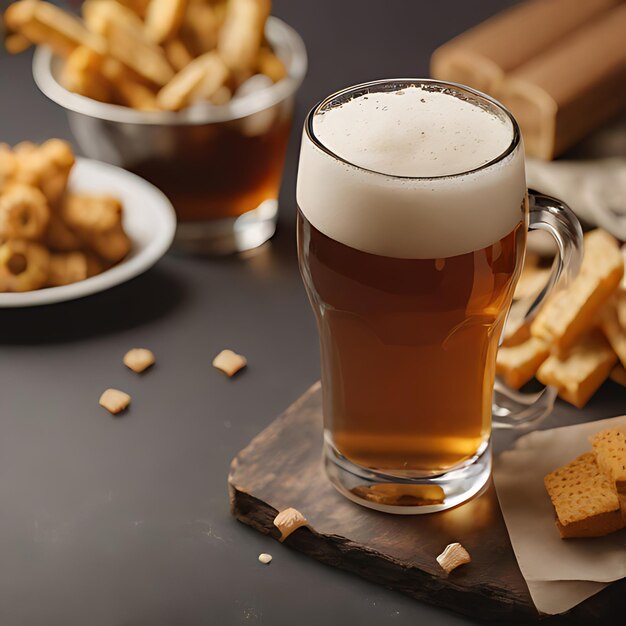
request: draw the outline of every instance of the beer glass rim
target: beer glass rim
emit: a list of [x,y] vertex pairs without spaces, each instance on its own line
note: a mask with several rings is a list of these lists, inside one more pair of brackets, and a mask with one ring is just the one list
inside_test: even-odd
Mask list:
[[[389,179],[422,181],[448,179],[463,177],[489,168],[500,162],[513,153],[520,143],[521,133],[516,120],[509,110],[491,96],[462,84],[433,79],[411,78],[398,78],[396,79],[383,79],[361,83],[337,91],[322,99],[311,109],[307,115],[304,126],[307,137],[314,145],[332,158],[358,170]],[[317,115],[321,114],[323,109],[332,105],[337,106],[348,99],[369,93],[375,93],[387,91],[393,91],[416,86],[428,86],[443,92],[447,89],[451,96],[464,95],[487,106],[490,111],[495,111],[504,116],[510,121],[512,130],[511,142],[505,150],[487,162],[477,167],[455,173],[433,176],[411,176],[390,174],[358,165],[339,155],[324,144],[316,135],[314,129],[314,120]]]

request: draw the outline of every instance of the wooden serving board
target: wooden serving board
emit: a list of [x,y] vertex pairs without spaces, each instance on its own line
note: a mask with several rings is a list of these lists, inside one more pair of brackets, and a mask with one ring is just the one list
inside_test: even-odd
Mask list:
[[[295,507],[307,517],[311,527],[298,529],[285,541],[285,545],[305,553],[325,563],[358,575],[421,600],[485,621],[504,623],[528,623],[539,619],[514,555],[493,485],[489,484],[483,493],[469,502],[454,509],[430,515],[399,516],[381,513],[356,505],[337,493],[326,478],[322,465],[322,439],[321,392],[319,382],[261,433],[232,461],[229,484],[232,513],[238,520],[277,539],[281,535],[272,522],[279,510]],[[622,582],[613,585],[580,605],[566,616],[550,619],[550,624],[562,622],[588,624],[607,618],[620,607],[623,612],[625,604],[622,598],[626,585]],[[472,565],[462,567],[446,576],[435,560],[448,543],[460,541],[472,556]]]

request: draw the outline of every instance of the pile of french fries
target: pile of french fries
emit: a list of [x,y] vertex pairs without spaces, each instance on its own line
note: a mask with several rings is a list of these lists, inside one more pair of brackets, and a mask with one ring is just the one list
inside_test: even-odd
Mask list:
[[131,243],[122,226],[122,205],[118,199],[107,195],[74,194],[67,191],[68,179],[75,160],[69,144],[58,139],[52,139],[38,146],[29,142],[22,142],[11,149],[7,144],[0,144],[0,292],[21,292],[70,284],[98,274],[123,259],[129,252]]
[[[626,283],[624,273],[626,246],[621,249],[617,241],[605,231],[597,228],[584,236],[584,255],[580,271],[569,287],[549,298],[532,322],[505,329],[505,337],[497,357],[497,373],[509,386],[518,389],[534,377],[542,383],[556,387],[561,398],[581,409],[608,377],[626,387]],[[519,285],[523,297],[539,290],[547,278],[547,272],[537,267],[532,261],[525,266]]]
[[86,0],[82,6],[82,20],[50,3],[37,0],[19,0],[8,7],[3,17],[10,34],[4,42],[8,52],[17,53],[34,44],[47,46],[66,60],[60,80],[66,88],[85,97],[147,111],[178,111],[202,101],[217,105],[227,103],[247,80],[257,74],[266,75],[270,84],[285,78],[286,68],[264,37],[265,23],[271,11],[271,0]]

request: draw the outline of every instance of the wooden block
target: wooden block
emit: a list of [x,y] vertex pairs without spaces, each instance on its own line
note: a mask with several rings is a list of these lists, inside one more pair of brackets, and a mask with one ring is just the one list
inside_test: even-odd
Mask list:
[[579,274],[567,289],[556,294],[542,307],[531,326],[531,334],[554,346],[558,352],[564,353],[584,334],[597,323],[596,318],[605,304],[617,288],[624,272],[624,263],[616,240],[603,230],[597,229],[586,234],[584,238],[584,256]]
[[[422,601],[466,615],[482,623],[507,624],[538,622],[539,618],[515,559],[493,485],[479,496],[460,506],[440,513],[425,515],[388,515],[356,505],[337,493],[324,474],[321,459],[323,433],[321,392],[319,382],[254,439],[232,462],[228,480],[232,513],[237,519],[278,542],[282,533],[273,523],[278,512],[293,506],[307,517],[309,527],[296,530],[277,549],[293,548],[333,567],[348,571]],[[626,581],[619,581],[570,611],[565,618],[569,626],[585,626],[606,621],[625,610]],[[459,541],[471,555],[472,562],[446,575],[435,559],[447,545]]]
[[625,60],[626,5],[622,5],[577,30],[544,53],[532,59],[506,77],[494,95],[513,113],[521,127],[526,153],[539,158],[551,159],[560,154],[626,105],[626,64]]
[[551,385],[558,388],[560,397],[570,403],[579,408],[583,407],[608,376],[617,359],[615,354],[604,337],[598,330],[595,330],[582,339],[564,356],[551,355],[539,368],[536,374],[537,379],[545,385]]
[[460,35],[438,48],[433,54],[431,60],[431,74],[434,78],[460,83],[494,95],[505,75],[537,56],[563,38],[610,8],[619,4],[619,0],[534,0],[527,2],[521,2]]

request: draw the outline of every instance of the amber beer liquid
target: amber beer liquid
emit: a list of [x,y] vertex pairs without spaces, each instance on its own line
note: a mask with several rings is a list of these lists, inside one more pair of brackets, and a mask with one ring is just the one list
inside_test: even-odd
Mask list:
[[304,283],[317,320],[320,338],[326,469],[331,480],[344,495],[384,510],[390,494],[419,505],[426,501],[445,508],[470,497],[489,479],[492,402],[497,348],[523,260],[528,220],[523,154],[517,126],[506,110],[479,93],[435,82],[379,81],[330,96],[308,115],[303,137],[297,186],[299,262]]
[[403,259],[369,254],[342,244],[321,233],[299,213],[298,236],[305,282],[315,305],[320,333],[325,426],[340,454],[366,468],[399,472],[439,472],[456,466],[473,457],[487,442],[491,429],[492,392],[495,374],[495,355],[524,246],[525,228],[522,220],[508,235],[481,249],[449,258],[427,259]]

